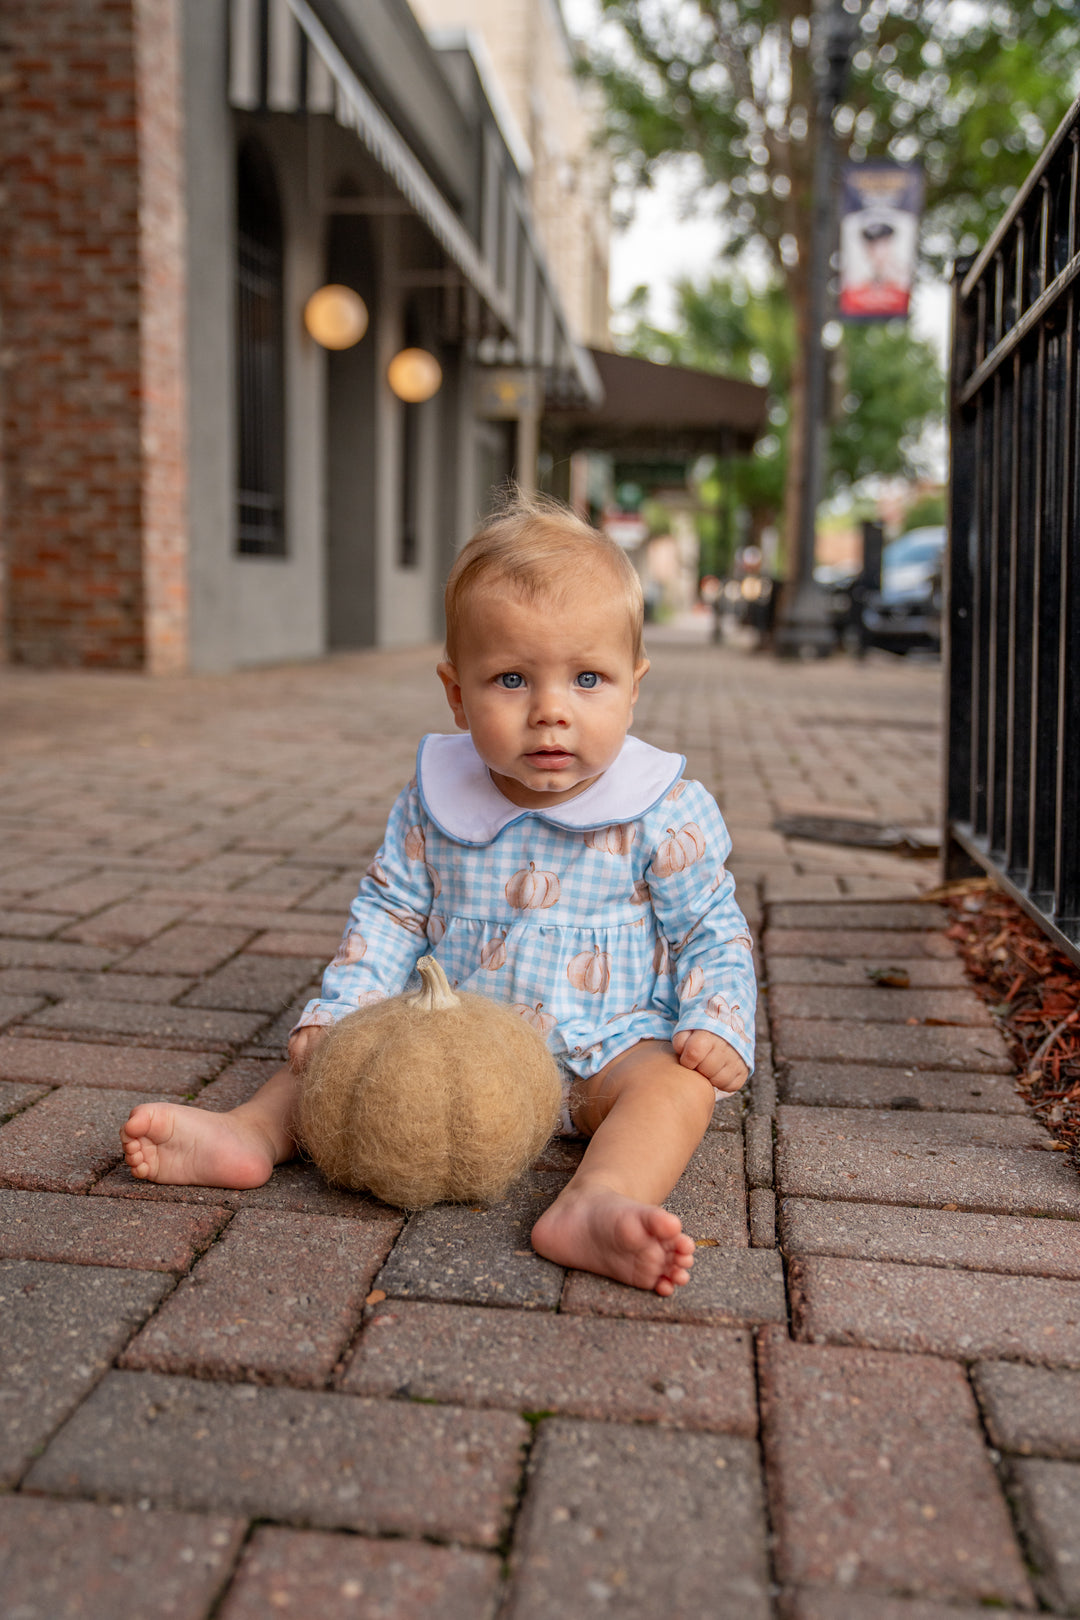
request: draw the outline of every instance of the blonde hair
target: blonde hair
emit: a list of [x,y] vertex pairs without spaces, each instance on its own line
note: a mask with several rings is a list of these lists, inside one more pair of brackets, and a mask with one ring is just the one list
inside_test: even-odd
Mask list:
[[445,587],[446,648],[448,660],[454,662],[468,599],[492,585],[509,584],[528,601],[560,597],[569,581],[579,582],[583,575],[592,581],[607,574],[617,598],[623,599],[635,664],[644,657],[643,633],[644,603],[640,578],[623,549],[554,498],[512,490],[501,507],[488,517],[457,556]]

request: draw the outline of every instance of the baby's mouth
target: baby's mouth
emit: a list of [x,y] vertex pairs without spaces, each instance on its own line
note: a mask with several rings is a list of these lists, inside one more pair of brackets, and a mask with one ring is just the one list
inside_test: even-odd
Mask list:
[[572,753],[562,748],[540,748],[532,751],[526,755],[527,760],[535,767],[550,769],[563,767],[572,762],[574,757]]

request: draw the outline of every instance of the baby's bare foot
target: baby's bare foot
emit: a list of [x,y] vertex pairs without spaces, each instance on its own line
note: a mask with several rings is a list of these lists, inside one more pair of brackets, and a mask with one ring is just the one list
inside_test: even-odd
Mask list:
[[594,1272],[666,1297],[688,1281],[694,1255],[695,1241],[683,1232],[677,1216],[657,1206],[638,1202],[605,1187],[566,1189],[538,1221],[532,1231],[532,1244],[540,1254],[558,1264]]
[[120,1131],[125,1158],[133,1176],[161,1184],[196,1185],[237,1189],[253,1188],[266,1183],[274,1167],[274,1155],[261,1131],[232,1117],[180,1104],[138,1104]]

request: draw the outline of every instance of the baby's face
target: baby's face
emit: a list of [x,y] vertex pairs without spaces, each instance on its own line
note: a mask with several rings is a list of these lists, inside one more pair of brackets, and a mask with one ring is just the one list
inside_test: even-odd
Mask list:
[[573,591],[560,604],[526,602],[509,588],[495,588],[469,601],[455,664],[440,663],[439,672],[458,726],[467,730],[500,791],[515,805],[535,810],[559,804],[584,791],[616,759],[629,726],[646,660],[635,665],[625,609],[600,600],[601,588]]

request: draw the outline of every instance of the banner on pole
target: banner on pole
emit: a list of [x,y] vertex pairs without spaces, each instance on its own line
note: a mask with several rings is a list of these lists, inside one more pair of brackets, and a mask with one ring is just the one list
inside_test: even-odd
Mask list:
[[919,225],[924,186],[921,168],[881,160],[846,164],[842,172],[842,195],[840,229],[840,318],[850,321],[870,321],[907,317],[916,264]]

